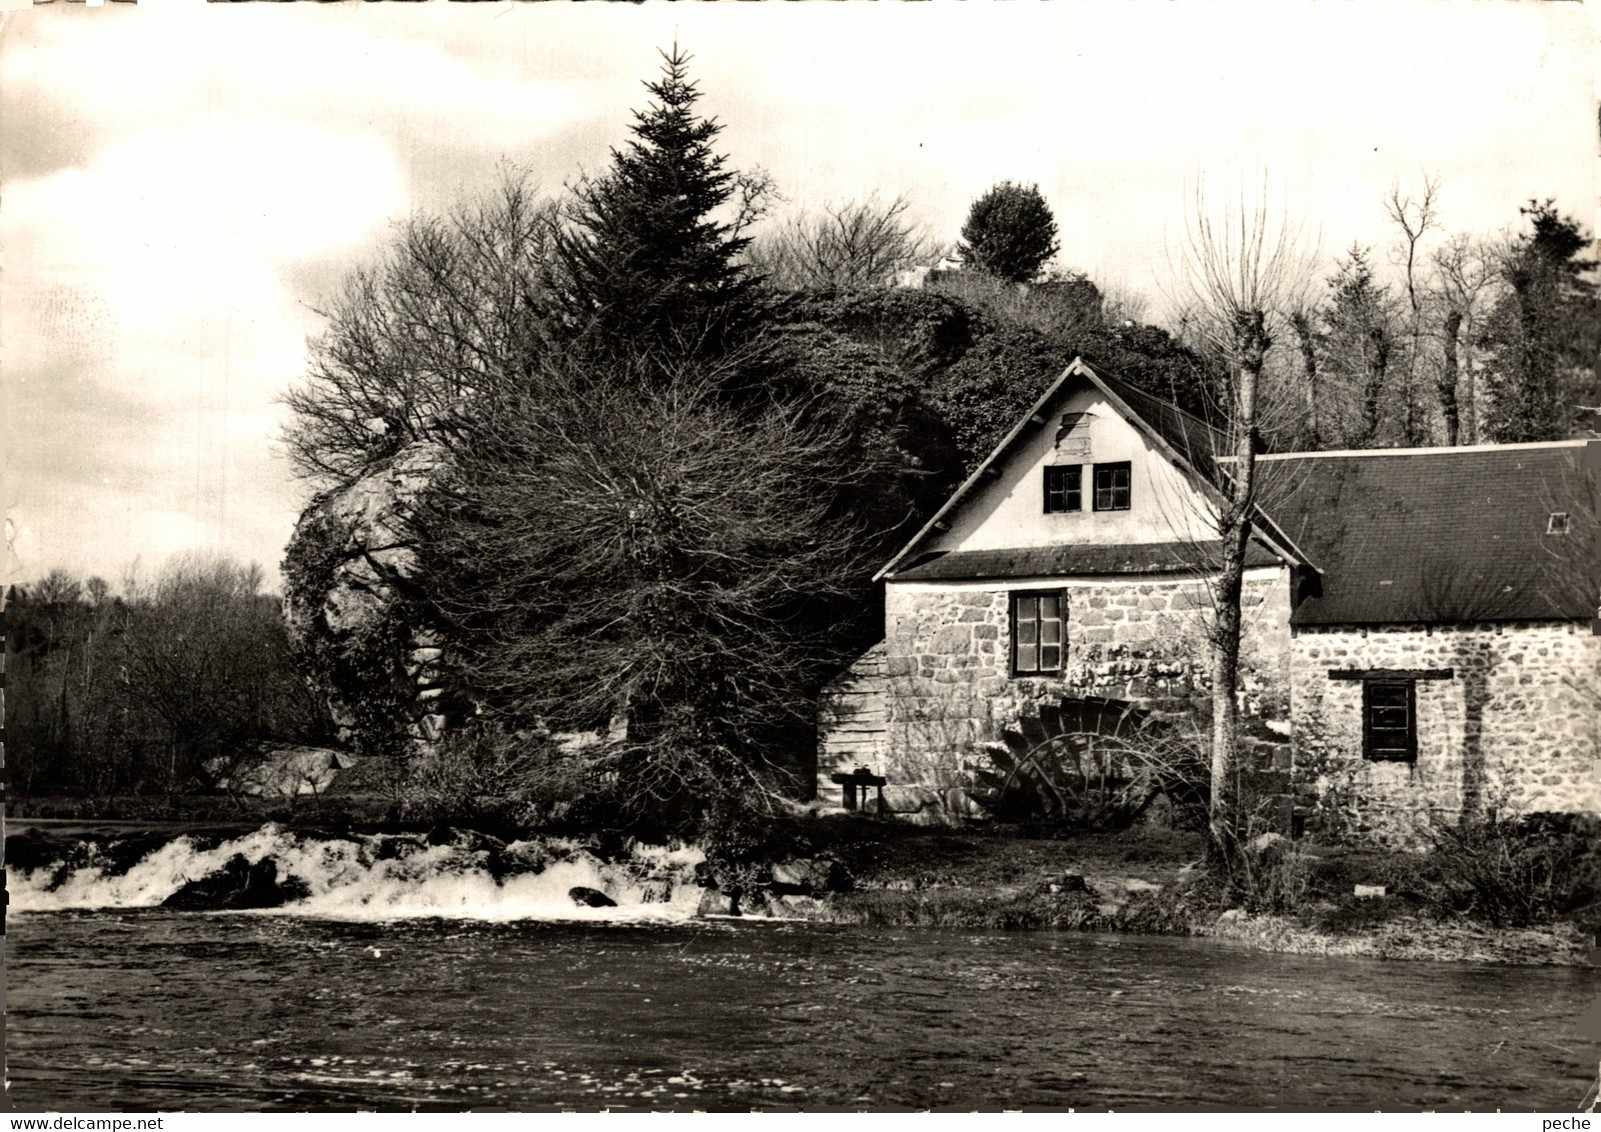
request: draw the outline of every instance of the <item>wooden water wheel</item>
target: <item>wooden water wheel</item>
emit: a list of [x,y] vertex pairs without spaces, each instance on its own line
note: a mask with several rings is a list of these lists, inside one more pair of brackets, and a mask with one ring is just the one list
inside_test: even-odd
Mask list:
[[1147,711],[1123,700],[1085,698],[1042,704],[1038,715],[1026,716],[1004,729],[1000,742],[986,745],[992,766],[976,773],[974,797],[995,817],[1012,820],[1034,819],[1092,826],[1128,824],[1167,785],[1160,770],[1164,762]]

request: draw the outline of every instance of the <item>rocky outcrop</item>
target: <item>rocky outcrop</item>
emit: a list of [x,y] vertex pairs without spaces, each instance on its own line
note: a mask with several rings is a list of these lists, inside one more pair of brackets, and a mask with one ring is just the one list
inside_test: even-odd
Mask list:
[[709,863],[697,870],[697,883],[705,887],[698,910],[700,916],[743,916],[761,918],[829,919],[827,897],[850,892],[856,887],[853,876],[843,863],[830,857],[793,858],[775,864],[754,876],[718,876],[719,869]]
[[802,895],[813,896],[824,893],[850,891],[853,885],[852,876],[841,862],[827,858],[807,858],[780,862],[772,867],[771,890],[780,895]]
[[319,796],[328,793],[343,772],[357,766],[360,760],[344,752],[325,748],[296,745],[264,751],[257,757],[244,760],[218,781],[218,786],[233,793],[251,796],[290,797],[301,795]]
[[317,497],[301,515],[284,562],[286,588],[285,612],[290,631],[329,703],[342,741],[363,753],[394,755],[437,742],[457,706],[452,698],[445,644],[417,607],[411,586],[419,570],[411,532],[418,502],[448,471],[448,457],[438,445],[419,443],[408,446],[355,482]]

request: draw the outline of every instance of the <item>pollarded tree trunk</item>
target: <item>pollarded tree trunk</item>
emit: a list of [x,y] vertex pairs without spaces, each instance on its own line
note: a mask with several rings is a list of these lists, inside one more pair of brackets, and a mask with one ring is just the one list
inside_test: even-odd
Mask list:
[[1378,432],[1381,422],[1381,410],[1389,363],[1389,338],[1382,327],[1372,327],[1367,333],[1368,340],[1365,355],[1366,372],[1363,393],[1364,443],[1371,442]]
[[1312,450],[1321,447],[1321,431],[1319,421],[1318,369],[1314,335],[1310,317],[1302,311],[1297,311],[1289,318],[1296,334],[1303,363],[1303,393],[1306,412],[1305,438]]
[[1262,310],[1242,310],[1236,315],[1233,328],[1238,369],[1234,464],[1218,526],[1222,537],[1221,561],[1214,594],[1215,615],[1212,633],[1212,759],[1209,815],[1212,835],[1217,844],[1227,847],[1235,833],[1235,784],[1239,753],[1239,718],[1237,698],[1241,641],[1243,581],[1255,491],[1255,459],[1258,431],[1256,416],[1257,392],[1269,342]]
[[1461,433],[1461,425],[1458,392],[1459,371],[1458,354],[1458,338],[1463,317],[1461,312],[1452,310],[1446,316],[1444,322],[1443,358],[1444,362],[1439,381],[1438,389],[1447,435],[1447,446],[1457,446]]

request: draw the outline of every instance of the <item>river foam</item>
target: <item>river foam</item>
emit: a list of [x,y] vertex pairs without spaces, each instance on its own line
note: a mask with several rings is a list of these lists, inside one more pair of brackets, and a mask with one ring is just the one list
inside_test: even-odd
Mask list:
[[[618,858],[606,859],[579,843],[552,838],[503,844],[467,834],[437,845],[418,835],[309,836],[270,824],[243,836],[220,841],[182,835],[156,847],[129,864],[113,842],[86,839],[64,848],[57,860],[26,870],[6,866],[11,909],[24,912],[158,907],[190,885],[222,874],[238,856],[253,867],[270,860],[287,899],[281,906],[252,913],[353,920],[443,917],[483,920],[688,920],[695,915],[701,893],[695,884],[695,868],[705,857],[697,848],[637,846]],[[616,906],[592,907],[574,902],[575,888],[605,894]]]

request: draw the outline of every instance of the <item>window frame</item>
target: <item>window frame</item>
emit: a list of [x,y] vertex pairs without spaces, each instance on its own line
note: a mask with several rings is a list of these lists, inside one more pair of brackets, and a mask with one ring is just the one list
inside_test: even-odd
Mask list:
[[[1092,478],[1092,495],[1093,511],[1100,512],[1127,511],[1132,509],[1132,461],[1095,462]],[[1107,506],[1101,506],[1101,477],[1103,470],[1110,474],[1121,470],[1127,475],[1127,482],[1123,489],[1125,493],[1123,505],[1118,507],[1115,502],[1117,489],[1115,484],[1106,488],[1114,502]]]
[[[1362,729],[1363,757],[1369,761],[1415,763],[1417,758],[1416,679],[1391,677],[1362,680]],[[1397,728],[1375,728],[1373,714],[1376,707],[1382,708],[1386,706],[1393,710],[1396,705],[1375,705],[1373,701],[1375,688],[1405,688],[1405,708],[1407,715],[1404,746],[1400,748],[1393,746],[1377,746],[1375,730],[1393,734]]]
[[[1067,591],[1062,588],[1014,590],[1008,592],[1009,629],[1008,648],[1009,671],[1011,676],[1024,678],[1039,677],[1051,678],[1059,677],[1065,672],[1068,646],[1068,608]],[[1060,626],[1057,667],[1022,670],[1018,668],[1019,639],[1019,604],[1023,599],[1056,598],[1058,615],[1056,621]],[[1037,665],[1039,650],[1042,646],[1039,640],[1039,628],[1044,622],[1036,614],[1034,621],[1036,631],[1034,644]]]
[[[1083,511],[1083,464],[1054,464],[1045,466],[1043,476],[1043,506],[1045,514],[1077,513]],[[1064,481],[1061,491],[1064,505],[1058,508],[1052,506],[1052,472],[1062,472]]]

